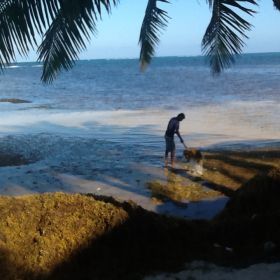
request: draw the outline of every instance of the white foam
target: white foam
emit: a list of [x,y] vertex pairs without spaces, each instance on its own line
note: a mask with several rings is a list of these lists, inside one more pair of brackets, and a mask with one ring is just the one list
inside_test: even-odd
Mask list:
[[11,66],[6,66],[6,68],[12,68],[10,69],[16,68],[20,68],[22,66],[16,65],[9,65]]

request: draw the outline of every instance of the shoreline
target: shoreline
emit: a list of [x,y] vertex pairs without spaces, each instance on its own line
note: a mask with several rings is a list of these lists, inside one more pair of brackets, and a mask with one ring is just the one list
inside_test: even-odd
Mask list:
[[[262,163],[275,165],[279,164],[277,157],[268,163],[267,155],[279,154],[280,148],[280,141],[267,142],[257,141],[244,144],[244,142],[232,142],[228,145],[223,144],[219,150],[216,146],[201,149],[205,156],[203,165],[209,169],[201,176],[194,173],[191,166],[181,156],[178,160],[179,173],[167,172],[162,166],[162,158],[158,153],[151,154],[153,147],[149,149],[144,146],[128,145],[99,141],[95,139],[79,137],[66,137],[50,134],[38,134],[26,136],[9,136],[0,142],[0,148],[4,153],[13,155],[9,160],[21,164],[17,166],[1,166],[0,171],[1,195],[17,195],[51,192],[88,193],[99,195],[111,196],[120,201],[133,201],[148,210],[158,213],[181,217],[189,219],[205,218],[210,219],[218,213],[224,206],[228,199],[222,188],[214,190],[214,186],[223,186],[233,190],[238,188],[238,185],[253,176],[257,167],[262,167]],[[148,182],[158,182],[164,187],[155,190],[148,187]],[[261,152],[250,161],[246,163],[245,158],[250,154],[254,155],[257,151]],[[223,170],[223,174],[218,174],[217,169],[221,168],[221,164],[229,170]],[[239,177],[235,175],[229,176],[229,172],[240,172]],[[217,191],[221,193],[213,196],[209,192]],[[172,193],[166,195],[166,188]],[[250,173],[246,169],[246,164],[250,169]],[[193,200],[194,195],[199,198]]]

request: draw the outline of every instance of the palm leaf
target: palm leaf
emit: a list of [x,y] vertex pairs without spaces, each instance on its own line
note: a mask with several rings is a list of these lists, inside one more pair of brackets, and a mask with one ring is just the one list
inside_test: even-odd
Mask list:
[[116,5],[119,0],[0,0],[0,69],[14,61],[17,53],[23,56],[27,56],[29,50],[37,45],[35,34],[38,33],[44,38],[38,50],[39,54],[39,60],[44,62],[42,79],[46,82],[52,81],[57,74],[63,69],[69,70],[74,64],[74,60],[78,58],[78,53],[85,48],[85,40],[89,40],[90,32],[95,32],[95,23],[99,16],[101,18],[102,6],[109,13],[112,5]]
[[276,9],[280,10],[280,0],[273,0],[274,5],[276,8]]
[[45,35],[43,41],[38,50],[39,56],[39,61],[44,61],[42,79],[45,82],[52,82],[53,80],[61,70],[68,70],[72,68],[78,58],[78,53],[86,48],[85,41],[90,39],[90,33],[96,34],[96,21],[101,14],[103,6],[109,14],[112,4],[116,5],[118,0],[79,0],[81,1],[73,0],[61,0],[61,6],[52,23]]
[[15,54],[18,53],[23,56],[27,56],[30,49],[37,45],[35,34],[36,32],[42,34],[44,29],[47,27],[46,21],[49,21],[50,17],[55,13],[58,7],[58,0],[1,0],[0,3],[0,67],[1,69],[15,60]]
[[212,3],[212,17],[202,41],[202,52],[209,57],[210,65],[213,73],[220,73],[225,68],[229,67],[235,61],[234,59],[235,55],[240,54],[244,45],[243,38],[248,38],[245,33],[247,31],[251,29],[251,24],[239,16],[235,11],[238,10],[250,15],[254,15],[255,11],[239,4],[239,2],[250,4],[257,5],[256,1],[252,0],[217,0],[207,1]]
[[157,7],[157,2],[161,2],[170,3],[166,0],[149,0],[147,6],[144,18],[142,24],[140,34],[139,43],[141,47],[140,56],[140,61],[141,69],[145,69],[146,65],[149,64],[155,52],[155,49],[159,42],[158,32],[165,29],[167,23],[169,16],[168,18],[167,12]]
[[12,4],[11,1],[1,1],[0,12],[0,66],[1,70],[6,64],[8,64],[15,59],[16,49],[21,55],[25,55],[28,53],[30,45],[34,44],[33,30],[31,25],[31,32],[29,32],[28,28],[29,23],[26,19],[21,11],[27,7],[18,1],[14,1]]

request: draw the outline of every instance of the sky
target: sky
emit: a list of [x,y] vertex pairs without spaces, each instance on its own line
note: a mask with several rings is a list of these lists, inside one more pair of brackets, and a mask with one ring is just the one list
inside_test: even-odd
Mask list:
[[[80,59],[120,58],[138,58],[140,49],[138,44],[140,28],[148,0],[121,0],[116,8],[113,8],[110,15],[103,13],[102,20],[97,22],[97,35],[92,37],[91,41],[87,45],[87,50],[80,54]],[[193,56],[201,54],[201,41],[210,19],[211,15],[208,5],[205,0],[170,0],[171,4],[161,3],[160,7],[166,10],[171,18],[167,28],[160,37],[161,41],[156,51],[156,56]],[[280,36],[277,31],[280,24],[280,12],[273,8],[273,0],[259,0],[259,7],[255,7],[257,14],[253,17],[246,17],[253,26],[252,30],[246,34],[251,38],[246,41],[245,53],[268,52],[280,52]],[[28,57],[32,60],[37,60],[34,52]]]

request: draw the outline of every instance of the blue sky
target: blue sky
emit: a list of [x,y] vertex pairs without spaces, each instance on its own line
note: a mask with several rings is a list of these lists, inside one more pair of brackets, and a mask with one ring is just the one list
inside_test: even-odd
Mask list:
[[[111,58],[137,58],[139,55],[139,48],[138,43],[139,33],[146,6],[148,0],[121,0],[117,8],[113,8],[112,12],[109,16],[104,13],[103,20],[97,23],[98,34],[88,44],[87,50],[80,55],[80,59]],[[157,49],[156,56],[189,56],[201,54],[201,41],[206,28],[210,20],[211,13],[205,0],[170,0],[171,4],[162,3],[161,7],[167,10],[171,18],[168,27],[162,35],[160,45]],[[276,27],[280,26],[280,13],[273,6],[273,0],[261,0],[256,8],[258,13],[253,17],[247,17],[254,26],[248,34],[250,39],[245,41],[247,45],[244,49],[244,52],[276,52],[280,51],[280,36]],[[31,54],[30,58],[34,61],[35,55]]]
[[[98,22],[98,32],[97,37],[93,38],[88,47],[88,50],[81,55],[82,59],[93,58],[115,58],[138,57],[139,53],[138,41],[141,24],[146,6],[147,0],[121,0],[117,8],[112,10],[111,16],[104,16],[102,21]],[[201,40],[210,19],[211,14],[205,0],[171,0],[171,4],[161,4],[161,7],[167,10],[171,18],[168,27],[162,35],[160,45],[157,49],[157,56],[182,56],[197,55],[201,54]],[[247,45],[243,52],[273,52],[280,51],[280,36],[275,29],[276,26],[280,26],[280,13],[273,6],[273,0],[261,0],[257,9],[257,13],[253,18],[247,17],[254,26],[249,35],[250,39],[246,41]]]

